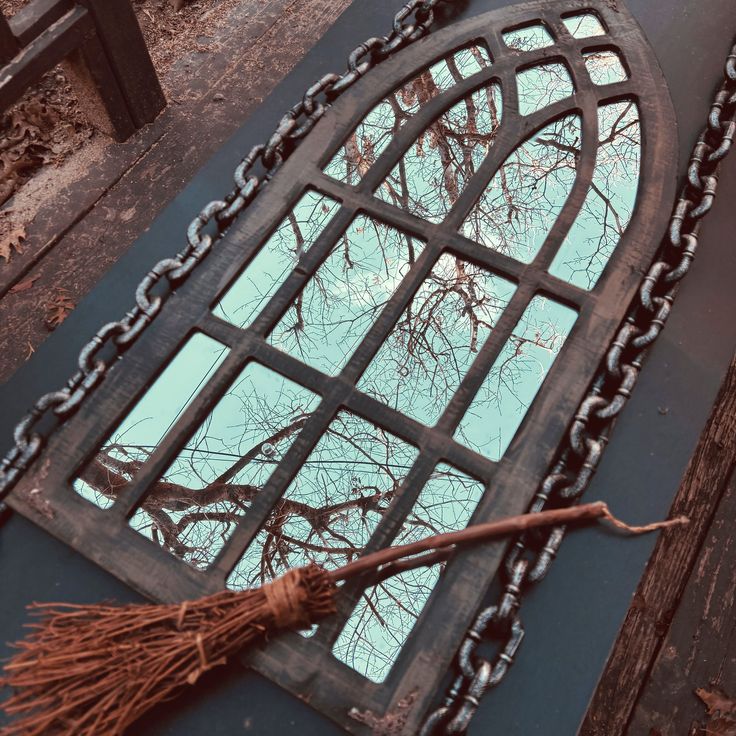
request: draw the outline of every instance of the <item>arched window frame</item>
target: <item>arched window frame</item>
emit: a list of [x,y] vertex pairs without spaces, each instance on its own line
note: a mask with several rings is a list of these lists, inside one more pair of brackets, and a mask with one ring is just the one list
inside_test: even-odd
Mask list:
[[[553,460],[574,412],[586,390],[660,241],[674,192],[673,114],[660,71],[632,16],[623,8],[614,11],[607,3],[535,2],[496,11],[443,29],[377,66],[367,79],[344,94],[250,208],[248,216],[236,222],[195,276],[176,295],[80,410],[51,438],[45,453],[12,496],[11,505],[143,593],[162,602],[194,597],[223,587],[228,574],[340,407],[347,408],[419,448],[420,456],[403,486],[402,499],[381,521],[368,549],[386,545],[437,463],[446,462],[484,483],[487,489],[472,518],[476,522],[524,511]],[[577,322],[503,458],[496,464],[454,441],[446,429],[427,428],[355,390],[357,380],[441,252],[449,251],[519,283],[515,294],[484,350],[489,366],[534,293],[548,295],[578,311]],[[320,405],[214,565],[207,572],[193,569],[135,533],[126,522],[153,482],[162,475],[196,427],[252,357],[322,396]],[[362,727],[348,714],[352,707],[382,715],[409,701],[412,715],[425,711],[502,560],[504,545],[499,544],[461,554],[450,563],[385,683],[371,683],[328,653],[360,590],[345,592],[339,615],[311,640],[290,633],[250,656],[247,662],[358,733]],[[359,212],[423,240],[427,244],[346,371],[330,378],[269,346],[262,337],[280,318],[300,288],[318,267],[335,241]],[[583,118],[583,146],[574,187],[543,248],[532,263],[524,264],[472,243],[457,233],[462,217],[515,146],[551,120],[577,110]],[[424,222],[376,198],[372,193],[426,125],[467,93],[496,79],[503,89],[504,122],[493,148],[448,219],[439,224]],[[583,203],[593,173],[599,102],[636,98],[643,132],[639,194],[630,224],[594,289],[588,292],[549,276],[548,266]],[[230,353],[115,504],[108,511],[94,507],[71,491],[71,480],[194,332],[201,332],[231,347]],[[343,185],[322,171],[363,116],[391,90],[449,52],[477,40],[486,44],[494,64],[433,99],[403,127],[357,186]],[[210,310],[308,188],[333,198],[341,207],[253,326],[244,331],[214,316]],[[576,87],[573,96],[526,117],[516,115],[515,70],[550,60],[564,62]],[[581,53],[602,48],[618,50],[632,76],[620,84],[596,87],[588,79]],[[501,33],[540,20],[553,33],[554,45],[534,51],[510,52]],[[587,9],[596,14],[609,32],[604,36],[576,40],[568,32],[561,18]],[[471,368],[461,387],[466,407],[485,376]],[[41,505],[31,492],[43,484],[45,500]]]

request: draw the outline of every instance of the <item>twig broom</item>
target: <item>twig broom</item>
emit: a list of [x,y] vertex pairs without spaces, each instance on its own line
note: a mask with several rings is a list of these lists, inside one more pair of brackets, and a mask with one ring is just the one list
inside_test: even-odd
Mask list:
[[263,587],[236,592],[226,590],[192,601],[169,605],[148,604],[119,606],[101,605],[33,604],[28,608],[39,621],[28,626],[33,630],[26,639],[16,644],[17,652],[5,666],[0,684],[15,690],[1,707],[17,719],[0,730],[0,736],[118,736],[149,709],[197,682],[200,676],[251,644],[285,629],[304,628],[334,612],[337,583],[362,575],[373,584],[394,574],[448,559],[459,546],[516,533],[540,526],[570,524],[602,518],[631,533],[642,533],[688,521],[681,518],[633,528],[615,519],[603,502],[596,503],[511,517],[503,520],[475,525],[459,531],[425,538],[415,543],[383,549],[329,572],[315,565],[294,569]]

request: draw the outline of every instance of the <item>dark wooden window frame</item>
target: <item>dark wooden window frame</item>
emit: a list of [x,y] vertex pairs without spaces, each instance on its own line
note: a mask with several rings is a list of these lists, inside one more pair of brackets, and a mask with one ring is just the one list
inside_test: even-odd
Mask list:
[[90,112],[91,121],[109,132],[119,141],[126,140],[139,128],[153,121],[165,106],[166,102],[130,0],[33,0],[9,19],[0,13],[0,112],[17,101],[26,90],[56,65],[67,60],[83,107]]
[[[474,522],[524,511],[556,454],[570,420],[619,325],[664,230],[674,192],[675,156],[673,145],[674,115],[659,68],[634,19],[622,8],[615,12],[605,2],[583,3],[566,1],[527,3],[482,15],[436,33],[374,69],[368,79],[343,95],[242,218],[234,224],[195,276],[169,300],[159,316],[83,406],[51,439],[43,455],[9,498],[10,505],[139,591],[156,600],[178,601],[222,588],[229,573],[338,410],[345,407],[419,448],[420,454],[390,511],[383,517],[367,549],[388,545],[436,464],[444,461],[484,483],[488,489],[472,518]],[[197,571],[140,535],[127,524],[130,515],[242,369],[253,358],[320,395],[322,401],[209,571]],[[412,702],[406,728],[412,733],[445,675],[464,632],[501,564],[505,545],[500,543],[458,555],[448,566],[385,682],[376,685],[332,657],[330,649],[361,591],[357,584],[343,591],[339,613],[308,640],[289,633],[249,656],[246,662],[322,710],[353,733],[368,732],[348,715],[353,706],[383,715],[409,696]],[[356,382],[438,257],[448,250],[519,284],[512,299],[437,426],[429,429],[356,390]],[[264,337],[329,252],[334,242],[358,213],[364,213],[427,242],[422,253],[340,376],[328,377],[270,346]],[[532,263],[522,264],[458,235],[457,228],[496,170],[516,145],[551,121],[575,111],[583,118],[583,143],[574,187],[548,238]],[[371,193],[427,124],[467,93],[492,81],[500,82],[503,93],[504,125],[490,152],[443,224],[430,224],[381,201]],[[595,288],[589,293],[550,276],[546,271],[582,205],[594,170],[598,104],[633,98],[637,101],[642,131],[640,190],[630,225]],[[495,464],[451,439],[455,427],[531,297],[538,292],[578,310],[578,320],[504,457]],[[74,493],[70,484],[75,472],[89,460],[171,358],[196,330],[230,346],[230,353],[110,510],[99,509]],[[342,185],[321,171],[364,115],[391,90],[449,52],[477,40],[488,45],[494,64],[435,98],[406,124],[357,187]],[[213,316],[211,308],[308,188],[338,200],[341,208],[250,328],[242,330]],[[526,117],[516,114],[515,70],[546,61],[561,61],[568,66],[576,90],[573,96]],[[590,84],[581,52],[605,48],[618,50],[631,74],[627,82],[601,87]],[[554,36],[555,45],[537,51],[514,52],[504,47],[501,32],[541,19]],[[586,9],[596,13],[609,32],[604,36],[574,40],[560,18]]]

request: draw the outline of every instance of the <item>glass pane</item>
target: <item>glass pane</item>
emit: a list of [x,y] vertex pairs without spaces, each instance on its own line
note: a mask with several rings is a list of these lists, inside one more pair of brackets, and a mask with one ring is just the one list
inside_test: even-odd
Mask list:
[[503,456],[569,333],[577,316],[576,312],[543,296],[534,296],[498,357],[456,431],[456,440],[496,461]]
[[[436,565],[402,573],[366,590],[332,650],[335,656],[366,677],[380,683],[385,679],[424,607],[444,567]],[[412,512],[405,521],[393,544],[412,543],[430,535],[448,532],[466,527],[484,491],[483,485],[449,466],[440,464],[421,492]]]
[[194,334],[169,363],[166,368],[104,444],[92,461],[85,466],[72,484],[75,491],[101,508],[108,508],[113,504],[118,493],[135,475],[190,403],[226,357],[229,348],[202,334]]
[[339,206],[336,201],[309,190],[299,201],[273,234],[258,252],[242,274],[232,285],[213,309],[214,314],[240,327],[250,324],[286,279],[300,258],[314,243]]
[[529,115],[573,94],[574,89],[570,75],[566,67],[560,63],[550,63],[533,67],[517,73],[517,82],[519,111],[521,115]]
[[495,175],[479,200],[474,206],[462,226],[461,231],[466,237],[523,262],[531,262],[540,249],[567,199],[574,183],[581,142],[581,121],[577,115],[571,115],[550,124],[517,148],[506,160]]
[[607,50],[583,54],[585,65],[592,82],[596,85],[601,86],[623,81],[627,79],[627,73],[618,54],[613,51]]
[[602,105],[598,110],[599,144],[592,184],[579,214],[550,267],[550,273],[581,288],[592,290],[630,221],[636,199],[639,175],[641,148],[641,132],[637,105],[633,101]]
[[371,110],[338,151],[323,171],[330,176],[350,184],[357,183],[379,156],[402,126],[432,99],[492,64],[489,55],[484,46],[474,45],[468,48],[462,49],[441,60],[406,83],[383,100]]
[[362,214],[352,222],[327,259],[308,283],[271,334],[268,340],[275,346],[300,358],[312,366],[329,374],[338,373],[375,321],[421,251],[423,243]]
[[479,349],[484,343],[515,289],[513,284],[453,255],[443,254],[440,258],[357,385],[360,389],[398,410],[428,425],[434,424],[455,392]]
[[552,37],[544,25],[540,23],[523,27],[503,34],[503,40],[509,48],[519,51],[530,51],[544,48],[552,45],[553,41]]
[[494,84],[478,90],[459,102],[428,127],[418,138],[391,173],[376,191],[376,196],[421,218],[434,222],[443,220],[487,154],[495,138],[501,118],[501,89]]
[[591,13],[584,13],[582,14],[574,15],[563,19],[563,23],[574,38],[583,38],[605,34],[605,30],[598,17]]
[[131,526],[178,557],[198,568],[208,567],[231,535],[240,517],[248,508],[294,441],[319,401],[318,396],[278,374],[256,363],[249,363],[154,487],[131,520]]
[[229,577],[228,586],[237,589],[258,585],[281,574],[289,568],[314,562],[331,570],[355,558],[362,551],[412,465],[417,454],[416,449],[363,419],[347,412],[341,412],[330,425],[259,533]]

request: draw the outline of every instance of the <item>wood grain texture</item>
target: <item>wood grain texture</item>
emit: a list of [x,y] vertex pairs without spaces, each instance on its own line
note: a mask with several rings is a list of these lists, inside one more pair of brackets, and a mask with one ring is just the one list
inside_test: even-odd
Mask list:
[[634,736],[682,736],[689,734],[700,736],[700,728],[707,720],[704,705],[694,693],[695,689],[720,690],[732,697],[736,692],[736,567],[733,563],[736,544],[736,473],[732,470],[729,482],[699,553],[671,626],[657,657],[635,709],[627,734]]
[[[647,680],[651,670],[653,678],[657,677],[656,660],[679,608],[678,616],[689,616],[683,593],[705,538],[704,552],[712,548],[712,535],[718,533],[718,519],[713,523],[714,511],[723,495],[723,504],[733,504],[733,498],[724,493],[736,456],[736,360],[731,366],[708,424],[691,460],[673,505],[672,515],[686,515],[692,520],[688,528],[675,534],[664,534],[659,540],[635,596],[580,730],[578,736],[615,736],[625,733],[641,693],[649,687]],[[631,734],[649,733],[632,726]],[[684,735],[688,730],[671,732]],[[693,574],[697,578],[700,574],[696,568]]]

